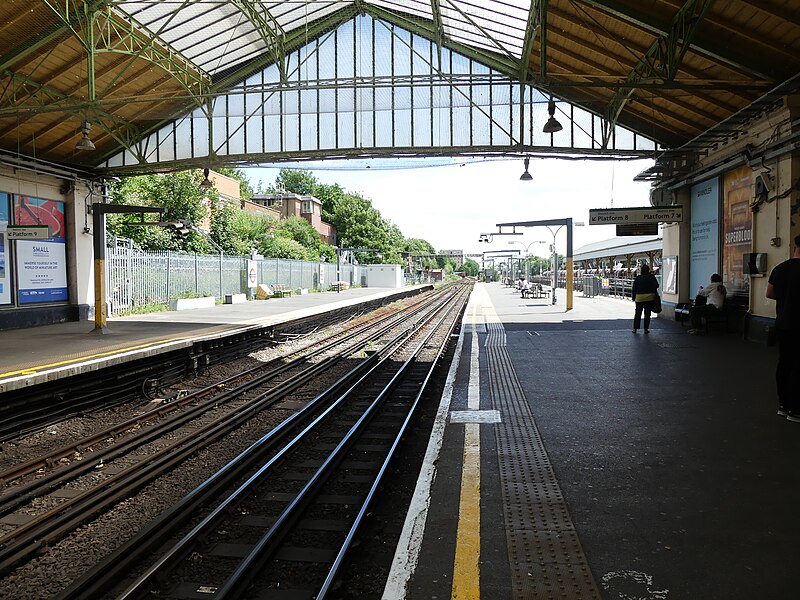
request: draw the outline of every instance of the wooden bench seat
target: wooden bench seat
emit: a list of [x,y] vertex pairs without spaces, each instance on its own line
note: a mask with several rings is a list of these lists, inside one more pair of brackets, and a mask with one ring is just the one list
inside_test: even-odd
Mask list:
[[293,295],[293,290],[287,286],[283,284],[275,284],[271,286],[273,293],[275,297],[288,297]]

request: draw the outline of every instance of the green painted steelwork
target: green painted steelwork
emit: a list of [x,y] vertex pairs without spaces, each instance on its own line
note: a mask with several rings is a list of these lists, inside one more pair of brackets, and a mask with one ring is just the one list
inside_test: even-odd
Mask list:
[[[728,65],[739,71],[757,79],[774,82],[785,79],[794,74],[784,72],[779,65],[774,65],[765,70],[763,64],[749,56],[741,54],[727,45],[722,47],[711,39],[704,39],[700,41],[695,41],[689,45],[693,50],[714,60]],[[582,3],[599,9],[637,27],[647,30],[657,36],[667,35],[670,31],[670,23],[665,23],[640,10],[630,3],[621,3],[615,0],[582,0]]]
[[628,87],[623,87],[617,90],[605,109],[605,120],[603,130],[603,147],[607,147],[618,118],[626,104],[635,91],[639,82],[648,80],[661,82],[673,80],[684,56],[697,32],[699,25],[715,0],[687,0],[672,20],[668,33],[660,36],[656,39],[625,80]]
[[262,3],[251,0],[228,0],[245,14],[258,31],[266,47],[270,49],[270,54],[278,68],[282,81],[286,81],[285,46],[286,34],[267,8]]

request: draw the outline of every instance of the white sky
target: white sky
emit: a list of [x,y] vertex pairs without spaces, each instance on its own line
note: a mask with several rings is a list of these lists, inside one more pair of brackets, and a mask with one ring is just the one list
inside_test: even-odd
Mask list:
[[[438,250],[459,249],[467,253],[479,253],[491,250],[524,249],[520,244],[508,242],[514,240],[529,246],[535,239],[552,243],[553,235],[544,227],[526,229],[524,236],[495,236],[492,244],[478,243],[479,234],[497,231],[496,223],[568,218],[588,224],[574,229],[574,251],[586,244],[615,237],[615,225],[588,226],[589,208],[649,207],[649,183],[634,183],[633,177],[653,163],[649,160],[623,161],[575,161],[550,158],[531,161],[530,166],[533,181],[519,181],[524,167],[521,159],[410,169],[310,170],[321,183],[339,183],[345,190],[361,192],[384,217],[397,225],[406,238],[424,238]],[[266,185],[274,182],[279,172],[278,168],[247,168],[246,173],[255,189],[259,180]],[[545,256],[549,247],[544,244],[532,244],[530,254]],[[566,252],[566,235],[563,228],[557,237],[557,246],[560,253]]]

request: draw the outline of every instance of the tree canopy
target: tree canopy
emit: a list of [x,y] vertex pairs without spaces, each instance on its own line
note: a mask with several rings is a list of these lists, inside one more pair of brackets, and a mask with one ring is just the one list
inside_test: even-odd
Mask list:
[[[112,195],[115,203],[165,207],[162,222],[211,223],[207,234],[197,228],[187,235],[182,235],[173,227],[143,227],[130,225],[139,215],[111,215],[107,227],[112,234],[131,239],[143,249],[214,253],[220,250],[228,254],[247,255],[252,248],[267,257],[317,260],[322,256],[335,261],[336,251],[322,242],[318,233],[310,223],[301,217],[290,217],[279,221],[270,216],[245,212],[237,205],[221,200],[215,189],[205,190],[199,186],[202,176],[197,170],[164,175],[156,174],[128,178],[113,184]],[[355,256],[360,263],[388,263],[405,264],[404,254],[435,254],[434,247],[428,241],[416,238],[406,239],[396,225],[382,216],[369,199],[357,192],[347,191],[338,184],[323,184],[308,170],[281,169],[274,183],[267,185],[268,192],[286,191],[302,195],[313,195],[322,202],[322,219],[336,228],[339,247],[356,249]],[[239,181],[241,198],[248,200],[255,191],[245,172],[239,169],[221,168],[217,172]],[[452,271],[456,265],[449,260],[428,258],[424,264]]]

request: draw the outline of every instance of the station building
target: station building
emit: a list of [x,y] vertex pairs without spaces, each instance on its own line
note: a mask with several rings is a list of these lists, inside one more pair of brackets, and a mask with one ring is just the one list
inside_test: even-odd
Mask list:
[[[655,163],[636,178],[651,183],[653,192],[641,204],[684,206],[684,221],[663,226],[663,261],[676,283],[663,293],[666,307],[691,299],[712,273],[720,272],[752,335],[762,333],[774,317],[774,303],[765,300],[766,273],[790,254],[790,241],[799,232],[798,96],[800,92],[800,15],[793,3],[712,2],[656,2],[646,10],[622,4],[552,0],[538,9],[529,2],[487,1],[487,10],[440,11],[438,2],[419,1],[391,10],[379,2],[308,2],[313,11],[271,2],[258,3],[272,18],[260,21],[247,3],[199,1],[188,4],[121,2],[110,4],[80,0],[80,10],[44,2],[8,3],[0,12],[6,26],[0,32],[0,175],[0,329],[91,317],[94,310],[94,262],[91,206],[108,202],[108,180],[138,174],[261,164],[314,167],[314,160],[347,160],[367,168],[371,161],[415,158],[469,160],[504,157],[525,161],[554,157],[606,160],[652,159]],[[312,197],[287,197],[280,209],[307,218],[329,243],[335,236]],[[49,239],[14,239],[13,228],[48,225]]]

